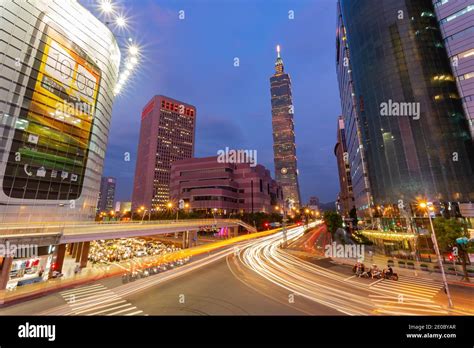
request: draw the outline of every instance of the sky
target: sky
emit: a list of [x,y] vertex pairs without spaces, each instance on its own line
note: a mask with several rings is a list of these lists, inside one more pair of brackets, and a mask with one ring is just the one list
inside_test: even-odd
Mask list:
[[[164,95],[194,105],[197,109],[197,125],[195,141],[195,157],[213,156],[222,148],[257,150],[257,162],[269,169],[274,177],[270,90],[269,78],[273,74],[276,55],[276,44],[280,45],[286,72],[291,75],[300,188],[303,202],[307,202],[310,196],[318,196],[322,202],[334,201],[339,190],[336,160],[333,150],[336,140],[337,116],[341,113],[335,66],[336,0],[125,0],[116,2],[116,8],[129,19],[128,30],[113,29],[124,43],[126,37],[133,37],[141,47],[142,59],[139,67],[114,103],[104,170],[104,175],[117,177],[116,201],[131,201],[141,112],[146,103],[155,95]],[[91,9],[96,1],[81,1]],[[239,58],[239,67],[234,66],[234,58]],[[130,153],[130,161],[125,160],[126,152]],[[179,19],[180,11],[184,11],[184,19]]]

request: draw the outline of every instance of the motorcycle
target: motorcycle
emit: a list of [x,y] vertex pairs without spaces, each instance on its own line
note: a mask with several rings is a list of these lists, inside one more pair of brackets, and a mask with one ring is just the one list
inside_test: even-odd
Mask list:
[[397,281],[398,279],[398,275],[397,273],[393,273],[389,275],[390,274],[384,273],[383,274],[383,278],[385,279]]

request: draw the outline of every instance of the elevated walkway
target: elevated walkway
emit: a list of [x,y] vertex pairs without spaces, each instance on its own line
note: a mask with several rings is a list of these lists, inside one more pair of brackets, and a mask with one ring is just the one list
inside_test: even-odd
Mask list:
[[[10,224],[0,225],[0,242],[27,240],[32,244],[36,243],[40,245],[61,244],[92,241],[92,240],[125,238],[156,235],[182,232],[189,231],[198,231],[201,227],[208,226],[212,226],[216,228],[229,227],[237,228],[241,226],[250,232],[256,232],[255,228],[238,219],[187,219],[185,220],[164,220],[135,222],[79,222],[42,224]],[[46,240],[44,236],[50,236]],[[54,239],[54,243],[50,242]]]

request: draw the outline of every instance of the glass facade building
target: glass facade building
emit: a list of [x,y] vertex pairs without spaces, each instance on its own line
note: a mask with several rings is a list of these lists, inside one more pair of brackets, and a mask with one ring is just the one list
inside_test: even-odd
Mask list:
[[344,122],[342,116],[338,117],[337,138],[337,142],[335,146],[334,151],[337,161],[338,170],[340,186],[340,191],[337,203],[338,203],[338,209],[344,216],[348,216],[349,212],[354,206],[354,201],[352,189],[352,180],[350,171],[349,160],[347,149],[345,133]]
[[103,166],[113,101],[113,88],[117,78],[120,61],[119,47],[112,32],[86,9],[75,1],[20,1],[0,0],[0,189],[0,222],[13,222],[71,220],[89,220],[94,218]]
[[[396,0],[341,0],[338,5],[340,10],[337,45],[346,45],[345,56],[338,56],[339,68],[344,69],[351,80],[343,81],[340,73],[341,100],[352,103],[354,110],[343,105],[343,114],[346,125],[348,146],[351,163],[357,157],[356,153],[362,151],[366,168],[369,193],[368,205],[396,205],[404,209],[421,198],[437,202],[466,202],[474,199],[474,156],[472,139],[440,32],[432,1],[426,0],[401,2]],[[360,190],[355,168],[351,168],[353,189],[356,200]],[[360,131],[360,145],[352,141]]]
[[474,137],[474,0],[433,0],[442,36],[444,41],[443,43],[447,50],[450,59],[453,72],[458,86],[458,90],[463,103],[465,113],[471,129],[471,133]]
[[273,142],[275,173],[275,177],[278,184],[282,187],[284,199],[291,199],[296,207],[300,206],[301,202],[299,189],[294,124],[294,109],[292,100],[291,83],[290,76],[284,72],[284,68],[283,61],[280,56],[279,47],[278,48],[278,56],[275,65],[275,74],[270,78],[271,88],[272,122],[273,132]]
[[360,217],[372,217],[371,211],[372,199],[370,190],[365,152],[363,144],[359,116],[352,78],[352,72],[351,63],[345,28],[343,22],[339,3],[336,9],[338,9],[336,39],[336,70],[340,94],[342,114],[341,116],[344,123],[344,131],[348,164],[349,168],[352,188],[353,204],[357,209],[357,212]]

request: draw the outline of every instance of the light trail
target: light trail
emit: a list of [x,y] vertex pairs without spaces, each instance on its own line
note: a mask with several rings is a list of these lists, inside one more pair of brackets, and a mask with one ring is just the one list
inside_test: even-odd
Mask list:
[[[232,239],[233,243],[227,240],[191,249],[186,249],[185,253],[181,252],[177,252],[167,260],[173,260],[181,258],[185,255],[189,256],[202,254],[226,246],[233,246],[216,252],[200,259],[184,265],[159,274],[140,279],[108,290],[105,296],[98,296],[92,299],[89,297],[86,305],[82,305],[81,299],[44,311],[37,315],[65,315],[80,314],[91,308],[100,307],[121,300],[126,297],[140,292],[163,283],[188,274],[193,271],[200,269],[224,258],[231,254],[235,254],[237,250],[248,246],[253,243],[256,236],[268,235],[275,232],[275,230],[241,236]],[[82,288],[76,288],[68,291],[71,292],[76,292]],[[86,289],[82,292],[90,291]]]
[[[437,294],[437,290],[429,289],[422,284],[412,283],[388,283],[392,288],[370,287],[366,282],[350,281],[351,277],[308,262],[286,252],[279,247],[283,239],[283,232],[277,233],[260,239],[245,248],[238,256],[241,263],[265,279],[290,292],[334,309],[348,315],[375,315],[379,314],[392,315],[423,315],[432,314],[445,315],[449,313],[426,296]],[[306,229],[302,226],[289,229],[287,233],[288,241],[300,238]],[[398,297],[402,291],[409,291],[404,296],[404,303],[399,303]],[[382,294],[390,297],[382,300],[379,296]]]

